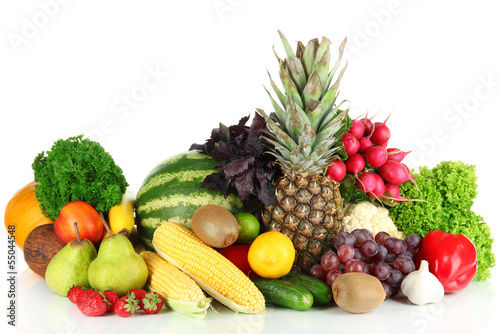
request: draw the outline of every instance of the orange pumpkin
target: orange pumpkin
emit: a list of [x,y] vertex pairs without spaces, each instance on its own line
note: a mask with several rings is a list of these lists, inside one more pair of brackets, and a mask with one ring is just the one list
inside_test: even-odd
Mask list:
[[20,249],[23,250],[24,243],[26,238],[31,231],[38,226],[46,224],[53,224],[53,221],[44,216],[40,207],[40,202],[35,197],[35,186],[39,183],[33,181],[28,184],[16,192],[10,200],[6,207],[4,219],[5,227],[9,230],[9,225],[15,227],[15,242]]

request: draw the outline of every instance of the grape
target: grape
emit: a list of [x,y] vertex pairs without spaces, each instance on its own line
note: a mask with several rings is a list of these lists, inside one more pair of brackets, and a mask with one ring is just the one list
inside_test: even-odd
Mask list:
[[387,263],[393,263],[394,259],[395,259],[396,255],[391,253],[388,253],[386,256],[385,260],[383,260]]
[[321,260],[321,266],[325,272],[328,272],[334,269],[339,269],[340,265],[340,261],[337,255],[332,251],[327,251],[322,255]]
[[407,250],[412,251],[416,250],[420,248],[422,242],[422,238],[420,235],[413,233],[408,235],[407,235],[404,240],[406,242],[407,246]]
[[362,253],[362,254],[368,257],[372,257],[376,255],[378,252],[378,247],[377,243],[373,240],[366,240],[360,245],[360,249]]
[[321,264],[316,264],[312,266],[309,271],[309,276],[316,278],[320,280],[325,281],[326,279],[327,272],[322,268]]
[[387,249],[389,253],[396,254],[396,255],[401,253],[406,250],[406,244],[403,240],[393,237],[389,237],[384,243],[384,245]]
[[399,270],[395,269],[391,269],[389,276],[385,281],[388,284],[393,288],[398,290],[404,277],[402,273]]
[[337,251],[337,255],[341,262],[346,263],[350,260],[354,258],[355,252],[354,248],[352,245],[348,244],[344,244],[340,246]]
[[345,270],[344,268],[345,273],[352,272],[360,272],[364,273],[365,271],[365,265],[362,261],[353,258],[346,263],[345,264]]
[[355,253],[354,258],[362,261],[365,261],[365,256],[364,256],[359,248],[356,248],[354,249]]
[[386,239],[390,237],[390,236],[387,232],[381,231],[377,233],[375,237],[375,240],[378,244],[383,245]]
[[334,280],[343,273],[341,270],[335,269],[337,270],[333,270],[327,273],[326,277],[326,281],[330,286],[332,285]]
[[391,270],[390,266],[386,263],[381,261],[374,263],[371,269],[370,273],[381,281],[385,280],[389,277]]
[[343,244],[349,244],[353,246],[355,245],[356,241],[355,237],[349,233],[347,232],[341,232],[337,234],[336,233],[335,239],[334,237],[333,244],[334,248],[338,250],[339,247]]
[[385,261],[386,258],[388,254],[388,252],[384,245],[378,245],[378,251],[376,255],[375,255],[373,260],[376,262],[377,261]]
[[357,245],[361,245],[365,240],[373,240],[373,234],[367,229],[356,229],[351,232],[351,233],[355,238],[356,239],[356,243]]
[[406,256],[402,256],[400,255],[395,258],[394,262],[393,267],[398,270],[404,275],[406,275],[415,270],[415,265],[412,259],[411,259]]
[[403,252],[398,255],[398,257],[401,256],[405,256],[409,258],[413,261],[415,257],[415,253],[411,251],[407,250]]
[[392,297],[393,293],[393,288],[386,282],[381,282],[384,289],[386,293],[386,298],[384,299],[387,299],[391,297]]

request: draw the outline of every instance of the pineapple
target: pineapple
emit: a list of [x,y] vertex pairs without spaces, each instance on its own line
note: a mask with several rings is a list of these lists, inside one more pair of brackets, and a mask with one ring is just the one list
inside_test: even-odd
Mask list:
[[267,230],[278,231],[286,235],[293,241],[296,250],[295,269],[307,272],[312,266],[320,261],[320,257],[340,230],[340,223],[343,217],[343,200],[340,194],[338,182],[331,181],[323,175],[334,156],[342,147],[341,137],[347,132],[348,110],[339,109],[345,100],[335,106],[339,84],[346,67],[340,71],[334,84],[330,86],[341,59],[346,40],[341,43],[337,61],[330,72],[330,41],[324,36],[320,44],[316,38],[308,42],[306,46],[298,42],[295,55],[286,37],[278,30],[288,58],[282,60],[277,56],[279,63],[279,73],[285,92],[281,92],[271,78],[271,85],[278,98],[279,104],[266,89],[275,111],[268,116],[263,110],[256,109],[266,119],[267,125],[265,136],[269,144],[269,153],[274,156],[284,175],[275,184],[276,203],[262,209],[262,222]]

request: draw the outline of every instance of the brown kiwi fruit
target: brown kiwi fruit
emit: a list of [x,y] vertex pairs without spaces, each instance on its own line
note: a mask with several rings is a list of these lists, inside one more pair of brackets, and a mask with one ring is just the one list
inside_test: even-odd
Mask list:
[[351,313],[365,313],[373,310],[380,306],[385,299],[386,293],[380,281],[375,277],[365,273],[352,272],[348,273],[345,273],[337,277],[332,284],[332,291],[334,300],[339,307]]
[[191,219],[191,229],[201,240],[210,246],[216,248],[224,248],[229,246],[237,240],[239,233],[239,227],[238,222],[234,215],[229,211],[221,206],[208,204],[199,207],[194,213]]

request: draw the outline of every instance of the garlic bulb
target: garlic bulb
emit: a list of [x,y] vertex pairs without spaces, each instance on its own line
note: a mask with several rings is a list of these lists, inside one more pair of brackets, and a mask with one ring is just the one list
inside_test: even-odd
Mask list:
[[426,260],[422,260],[420,266],[419,270],[412,272],[405,277],[401,284],[401,291],[413,304],[420,305],[431,303],[435,303],[441,301],[444,296],[444,290],[443,286],[437,278],[429,270],[429,264]]

